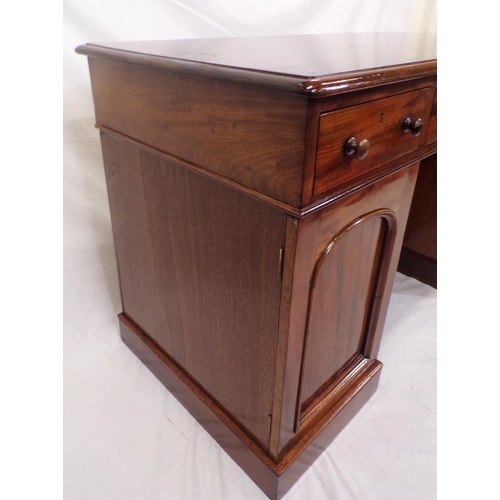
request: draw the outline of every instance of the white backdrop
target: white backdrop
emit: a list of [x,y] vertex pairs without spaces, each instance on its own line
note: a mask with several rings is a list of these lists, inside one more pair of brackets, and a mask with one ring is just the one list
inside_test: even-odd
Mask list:
[[[435,0],[344,0],[232,1],[88,0],[81,2],[65,0],[64,11],[64,500],[265,499],[264,495],[120,341],[116,316],[121,309],[116,267],[98,133],[94,126],[93,106],[86,58],[73,52],[76,46],[85,42],[363,31],[436,31]],[[289,493],[286,499],[397,500],[430,500],[436,498],[436,290],[397,274],[379,359],[385,363],[378,392]]]

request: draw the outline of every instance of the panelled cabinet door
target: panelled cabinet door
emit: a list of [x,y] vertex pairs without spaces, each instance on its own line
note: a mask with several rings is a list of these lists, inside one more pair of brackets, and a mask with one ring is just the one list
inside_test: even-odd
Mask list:
[[326,398],[343,379],[367,360],[367,342],[373,329],[380,303],[378,299],[387,279],[387,270],[393,251],[397,225],[395,213],[389,209],[379,209],[364,214],[351,221],[332,236],[326,247],[319,252],[310,281],[305,339],[302,368],[299,419],[301,423]]
[[418,169],[417,163],[353,194],[298,222],[291,309],[287,367],[288,377],[284,392],[284,423],[280,440],[281,450],[311,431],[326,414],[331,413],[332,409],[351,387],[365,383],[363,377],[372,377],[374,372],[370,364],[380,364],[376,359],[382,329],[401,246]]

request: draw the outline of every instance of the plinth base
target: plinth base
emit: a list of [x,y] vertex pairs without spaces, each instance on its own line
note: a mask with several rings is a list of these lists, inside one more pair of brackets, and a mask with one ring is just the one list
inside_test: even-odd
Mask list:
[[197,385],[181,367],[153,340],[123,313],[118,315],[120,323],[121,337],[125,343],[217,442],[271,500],[281,499],[309,467],[327,447],[376,390],[382,365],[378,360],[371,360],[354,380],[350,381],[341,392],[317,418],[312,421],[285,447],[278,462],[274,462],[202,388]]

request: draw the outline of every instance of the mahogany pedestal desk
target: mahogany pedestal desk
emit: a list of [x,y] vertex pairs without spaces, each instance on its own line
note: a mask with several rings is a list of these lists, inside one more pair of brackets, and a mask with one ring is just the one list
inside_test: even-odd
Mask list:
[[[89,58],[97,124],[100,130],[124,312],[119,315],[122,339],[271,499],[281,498],[376,390],[382,364],[376,358],[421,160],[436,153],[436,36],[389,34],[318,35],[89,44],[76,48]],[[419,275],[418,256],[435,267],[435,255],[426,247],[419,254],[419,234],[436,234],[431,221],[418,205],[409,244],[410,257],[403,266],[405,272]],[[418,199],[430,201],[425,181]]]

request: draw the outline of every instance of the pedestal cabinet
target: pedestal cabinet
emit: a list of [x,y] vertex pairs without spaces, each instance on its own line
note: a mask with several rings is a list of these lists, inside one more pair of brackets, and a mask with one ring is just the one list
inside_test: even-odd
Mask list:
[[376,357],[421,160],[435,153],[436,87],[435,36],[392,34],[311,35],[277,37],[87,44],[76,49],[89,57],[97,125],[100,129],[123,305],[119,318],[122,338],[125,342],[271,499],[281,498],[375,391],[382,365]]

